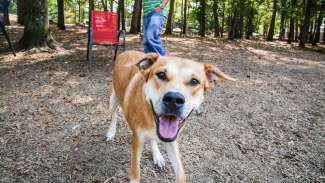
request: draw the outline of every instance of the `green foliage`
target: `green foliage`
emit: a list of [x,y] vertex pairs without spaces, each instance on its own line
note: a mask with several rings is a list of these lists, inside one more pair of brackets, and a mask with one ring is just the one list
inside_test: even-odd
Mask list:
[[[65,23],[68,24],[85,23],[88,19],[88,5],[87,0],[64,0],[65,19]],[[48,0],[49,16],[50,21],[55,22],[57,22],[57,14],[58,10],[57,5],[57,0]],[[79,4],[80,6],[80,23],[79,20]]]
[[10,15],[11,14],[15,14],[17,10],[17,2],[16,4],[17,0],[12,0],[10,1],[9,10]]
[[[223,29],[224,33],[228,32],[232,21],[235,15],[242,20],[242,26],[245,32],[249,23],[251,23],[251,28],[254,33],[264,34],[267,33],[271,19],[273,6],[273,0],[205,0],[207,4],[205,18],[206,16],[206,32],[213,32],[215,25],[214,12],[217,12],[219,25],[220,27],[223,19],[224,23]],[[88,14],[89,10],[88,5],[88,0],[64,0],[65,20],[65,24],[71,24],[86,23],[88,20]],[[292,7],[293,0],[286,0],[286,15],[285,22],[286,32],[288,32],[288,26],[290,17],[294,17],[301,26],[304,18],[305,1],[297,0],[297,4]],[[200,13],[200,0],[187,0],[187,29],[194,29],[198,30]],[[175,10],[173,20],[173,28],[182,28],[183,12],[183,8],[184,0],[175,0]],[[49,18],[52,22],[57,22],[57,0],[48,0]],[[126,25],[129,26],[131,21],[133,9],[134,0],[124,0],[125,6],[125,11]],[[280,32],[280,18],[282,13],[281,9],[283,0],[278,0],[278,8],[275,27],[275,36]],[[315,22],[319,13],[321,2],[325,0],[317,0],[312,10],[311,21]],[[110,0],[94,0],[95,10],[104,10],[102,2],[103,1],[107,2],[108,10],[110,9]],[[17,8],[17,0],[12,0],[9,11],[11,13],[15,13]],[[117,0],[113,4],[113,11],[117,10]]]
[[51,21],[55,21],[56,23],[57,19],[57,0],[49,0],[48,2],[48,6],[49,18]]

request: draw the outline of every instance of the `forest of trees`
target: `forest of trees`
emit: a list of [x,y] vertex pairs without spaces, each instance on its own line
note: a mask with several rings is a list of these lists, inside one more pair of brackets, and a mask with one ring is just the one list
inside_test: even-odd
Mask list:
[[[299,42],[299,47],[305,47],[306,42],[315,45],[321,42],[325,42],[324,20],[325,8],[325,0],[170,0],[168,5],[170,10],[167,20],[165,34],[197,34],[203,37],[228,37],[228,39],[249,39],[253,36],[258,36],[263,37],[268,41],[273,41],[274,39],[285,40],[289,44],[293,42]],[[142,0],[115,0],[117,1],[106,0],[14,0],[10,8],[10,13],[17,13],[18,23],[25,26],[24,34],[19,43],[19,48],[26,49],[35,46],[41,46],[46,45],[52,48],[54,42],[49,27],[49,23],[56,24],[59,29],[65,30],[65,24],[86,25],[88,20],[89,9],[94,9],[106,11],[118,11],[121,18],[121,28],[126,29],[129,33],[136,34],[141,31],[142,13],[141,15]]]

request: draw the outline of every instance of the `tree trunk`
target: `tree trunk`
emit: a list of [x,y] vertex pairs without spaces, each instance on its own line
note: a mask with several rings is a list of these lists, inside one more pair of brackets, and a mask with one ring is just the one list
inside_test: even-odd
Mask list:
[[20,40],[17,46],[19,50],[24,49],[30,49],[36,47],[42,47],[46,46],[55,49],[55,42],[52,36],[49,28],[48,9],[48,1],[46,0],[37,0],[39,1],[31,0],[26,0],[26,4],[28,8],[25,17],[24,25],[25,24],[23,37]]
[[186,34],[187,20],[187,0],[184,0],[184,3],[183,16],[182,31],[183,34]]
[[218,4],[217,0],[214,0],[213,3],[213,8],[214,24],[214,37],[219,37],[220,35],[219,23],[218,8]]
[[237,38],[241,38],[239,39],[243,38],[244,30],[244,17],[245,5],[245,1],[247,0],[241,0],[239,4],[240,11],[239,12],[239,21],[235,31],[236,31],[235,33],[235,37]]
[[[90,0],[88,1],[89,5],[88,3],[89,7],[89,13],[88,17],[89,15],[88,20],[89,20],[88,25],[88,34],[90,33],[89,29],[91,24],[91,13],[94,9],[95,8],[94,1],[92,0]],[[91,35],[87,35],[89,36]],[[89,42],[89,39],[88,40]]]
[[307,0],[307,3],[305,13],[303,24],[301,31],[301,35],[299,41],[299,47],[304,48],[305,46],[305,42],[306,44],[307,38],[308,30],[310,22],[311,9],[313,5],[313,0]]
[[25,2],[26,4],[25,0],[17,0],[17,21],[20,25],[24,25],[24,20],[25,18],[24,19],[25,15],[24,17],[26,10]]
[[295,23],[293,18],[290,19],[289,33],[287,43],[290,44],[291,44],[291,43],[294,39],[294,23]]
[[[322,1],[322,6],[321,4],[319,15],[317,20],[317,24],[314,38],[312,42],[313,45],[316,45],[318,41],[319,43],[320,41],[320,29],[324,15],[325,7],[325,1]],[[324,31],[325,33],[325,28]]]
[[267,41],[273,41],[274,32],[275,22],[277,10],[277,0],[273,0],[273,9],[272,18],[270,24],[269,30],[268,32]]
[[252,4],[251,2],[249,9],[248,8],[247,26],[246,35],[246,39],[250,39],[251,35],[252,37],[253,31],[253,27],[254,11],[252,5]]
[[142,0],[135,0],[134,4],[133,13],[132,17],[130,30],[129,33],[134,34],[136,34],[140,32],[141,28],[140,25],[141,27],[141,8]]
[[231,20],[231,24],[230,26],[228,38],[229,39],[231,40],[235,38],[235,32],[237,25],[238,21],[237,12],[237,8],[235,8],[233,16]]
[[121,26],[122,30],[125,30],[125,11],[124,2],[125,4],[124,0],[119,0],[118,3],[118,14],[119,16],[118,29],[120,29],[120,24],[122,24]]
[[299,28],[299,21],[300,20],[296,19],[295,26],[295,32],[294,41],[297,42],[298,42]]
[[81,21],[81,0],[78,0],[78,25]]
[[243,38],[244,23],[243,22],[244,20],[242,12],[242,8],[241,7],[241,12],[240,14],[238,26],[237,25],[235,36],[240,39]]
[[290,44],[291,44],[291,43],[294,39],[294,34],[295,36],[294,32],[295,24],[295,13],[294,8],[295,10],[297,0],[293,0],[291,5],[290,20],[289,33],[287,43]]
[[268,33],[269,25],[265,22],[263,26],[263,37],[265,37],[266,38]]
[[[325,30],[324,28],[323,35],[323,44],[325,44]],[[325,25],[325,21],[324,19],[324,23]]]
[[165,29],[165,34],[172,34],[172,33],[173,25],[172,27],[173,21],[173,16],[174,12],[175,0],[170,0],[170,7],[167,19],[166,30]]
[[66,28],[65,29],[64,14],[64,0],[57,0],[58,8],[58,16],[57,25],[60,30],[65,30]]
[[205,17],[206,11],[206,1],[204,0],[200,0],[199,18],[199,34],[201,37],[205,37],[205,25],[206,21]]
[[[141,32],[141,19],[142,21],[141,17],[142,11],[141,12],[142,7],[142,3],[141,3],[140,10],[140,17],[137,23],[138,23],[138,27],[137,25],[138,29],[138,30],[136,31]],[[142,2],[142,0],[140,1]]]
[[[95,7],[94,2],[93,0],[89,0],[89,8],[90,12],[94,10]],[[89,21],[90,19],[91,14],[89,12]]]
[[221,36],[223,39],[224,29],[224,23],[225,13],[224,15],[225,9],[225,5],[223,1],[223,3],[222,17],[221,22],[222,20],[221,25]]
[[82,5],[83,7],[81,13],[82,11],[82,15],[81,17],[82,25],[85,19],[85,10],[84,5]]
[[125,23],[126,25],[125,21],[126,23],[125,16],[125,1],[124,0],[120,0],[122,1],[121,6],[121,11],[122,25],[122,30],[126,30],[126,26]]
[[315,33],[313,31],[314,27],[314,22],[315,24],[316,27],[316,23],[315,22],[311,21],[308,29],[307,37],[308,43],[312,43],[313,37],[314,37],[313,33]]
[[286,31],[285,27],[286,13],[287,6],[286,5],[286,0],[282,0],[282,6],[281,15],[280,30],[279,40],[283,40],[285,36],[285,29]]

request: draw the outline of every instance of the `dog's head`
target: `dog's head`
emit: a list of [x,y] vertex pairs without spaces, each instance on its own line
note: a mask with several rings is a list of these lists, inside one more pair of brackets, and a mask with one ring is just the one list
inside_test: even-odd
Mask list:
[[203,93],[215,86],[216,82],[221,80],[236,80],[221,72],[216,66],[209,64],[203,64],[186,59],[174,57],[162,57],[154,53],[149,53],[136,64],[143,75],[146,81],[144,88],[147,102],[148,101],[152,107],[157,128],[157,136],[163,141],[170,142],[175,140],[179,131],[181,130],[185,123],[185,119],[189,116],[191,112],[200,106],[204,98]]

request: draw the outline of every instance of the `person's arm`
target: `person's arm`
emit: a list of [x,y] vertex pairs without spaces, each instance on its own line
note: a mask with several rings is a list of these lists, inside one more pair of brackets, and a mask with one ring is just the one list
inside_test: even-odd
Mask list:
[[157,12],[161,12],[165,7],[169,1],[170,0],[162,0],[161,4],[154,10]]

